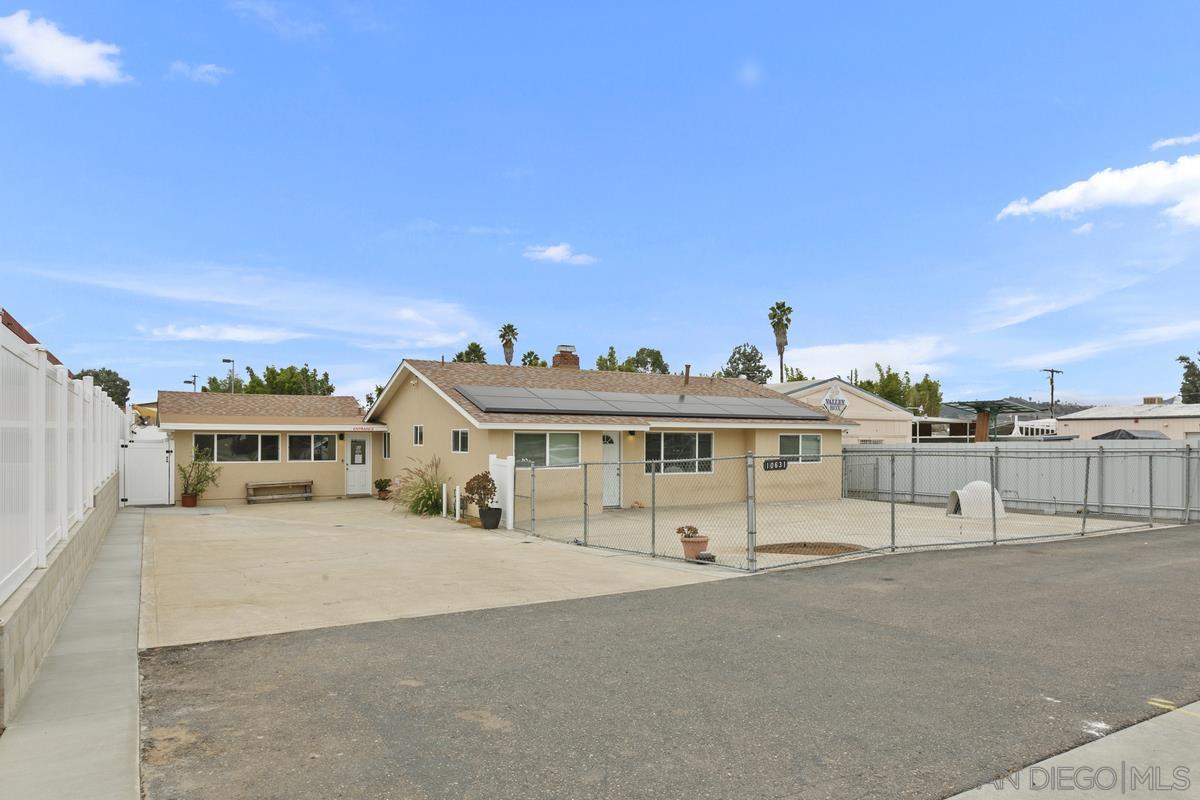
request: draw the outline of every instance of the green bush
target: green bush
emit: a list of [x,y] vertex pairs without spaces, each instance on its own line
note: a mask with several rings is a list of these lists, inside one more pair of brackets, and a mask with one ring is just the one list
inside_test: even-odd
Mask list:
[[394,507],[421,516],[436,516],[442,512],[442,484],[449,479],[440,474],[440,459],[434,457],[426,464],[413,457],[409,459],[414,462],[414,466],[407,467],[392,482],[393,487],[392,502]]

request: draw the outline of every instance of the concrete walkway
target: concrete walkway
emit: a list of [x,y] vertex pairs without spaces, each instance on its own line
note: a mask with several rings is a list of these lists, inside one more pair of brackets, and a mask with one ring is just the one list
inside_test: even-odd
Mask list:
[[[1059,798],[1063,800],[1103,800],[1107,798],[1200,798],[1200,706],[1198,702],[1168,712],[1030,766],[1000,781],[955,796],[952,800],[983,800],[987,798],[1010,800],[1032,800],[1036,798]],[[1149,704],[1161,708],[1174,708],[1170,701],[1152,700]]]
[[138,730],[139,709],[137,644],[143,515],[140,509],[120,510],[47,658],[40,667],[31,690],[12,723],[0,737],[0,795],[25,800],[60,800],[67,798],[134,800],[139,797]]
[[367,499],[229,507],[224,514],[182,513],[177,509],[146,510],[139,647],[149,648],[359,623],[661,588],[740,576],[736,571],[550,542],[512,532],[483,531],[440,518],[428,519],[395,512],[388,503]]

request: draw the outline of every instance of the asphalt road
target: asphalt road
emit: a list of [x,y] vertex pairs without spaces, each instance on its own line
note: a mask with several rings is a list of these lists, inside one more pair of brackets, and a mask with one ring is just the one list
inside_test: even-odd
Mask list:
[[1055,543],[902,555],[677,588],[161,649],[143,652],[143,788],[149,798],[729,798],[940,798],[1094,738],[1092,732],[1122,727],[1158,713],[1146,700],[1158,696],[1182,705],[1200,696],[1200,526]]

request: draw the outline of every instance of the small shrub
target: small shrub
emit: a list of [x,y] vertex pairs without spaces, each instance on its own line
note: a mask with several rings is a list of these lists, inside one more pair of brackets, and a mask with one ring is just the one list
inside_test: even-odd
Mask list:
[[467,483],[464,490],[464,499],[470,504],[477,506],[481,510],[490,506],[497,492],[495,482],[487,470],[472,477]]
[[676,531],[681,538],[693,538],[701,535],[697,527],[692,525],[685,525],[677,528]]
[[222,468],[213,464],[212,455],[207,449],[196,448],[193,452],[193,458],[190,464],[177,466],[182,486],[182,494],[189,495],[202,496],[212,486],[217,484]]
[[406,467],[391,483],[393,490],[391,498],[394,507],[421,516],[438,516],[442,510],[442,485],[448,478],[440,474],[440,459],[435,457],[424,463],[414,457],[409,459],[414,462],[414,466]]

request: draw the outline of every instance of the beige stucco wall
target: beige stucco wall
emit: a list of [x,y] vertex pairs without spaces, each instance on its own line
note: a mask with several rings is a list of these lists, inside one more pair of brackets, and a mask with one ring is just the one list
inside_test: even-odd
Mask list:
[[[621,470],[621,507],[650,506],[652,493],[657,506],[683,506],[740,502],[746,499],[747,473],[745,455],[749,450],[760,456],[778,456],[780,434],[816,434],[822,437],[822,461],[817,463],[791,463],[786,471],[767,473],[762,468],[761,459],[756,460],[755,481],[761,502],[830,499],[841,497],[841,430],[805,429],[708,429],[698,425],[692,432],[713,432],[713,470],[709,473],[660,473],[653,477],[644,470],[645,454],[645,434],[641,432],[613,431],[621,443],[623,463]],[[537,515],[542,519],[580,515],[583,492],[583,468],[538,468],[536,481]],[[592,465],[586,470],[590,511],[602,511],[604,470],[598,463],[602,457],[602,431],[582,431],[581,436],[581,460]],[[490,431],[500,456],[512,455],[512,431]],[[528,470],[518,477],[519,492],[528,493]]]
[[[199,503],[225,505],[245,502],[246,483],[292,480],[313,480],[314,499],[344,498],[346,485],[346,468],[344,462],[346,441],[337,437],[363,436],[372,440],[372,462],[378,451],[378,434],[365,433],[311,432],[293,432],[299,435],[306,435],[326,433],[336,438],[336,460],[317,462],[308,461],[289,462],[287,458],[287,430],[261,432],[265,435],[280,435],[280,462],[220,462],[221,472],[218,484],[208,490]],[[193,432],[176,430],[173,434],[176,464],[183,467],[191,462],[193,449]],[[178,504],[182,491],[182,483],[177,474],[175,478],[175,499]],[[234,428],[221,433],[242,433]],[[372,479],[381,474],[373,468]],[[207,430],[198,435],[211,435]]]
[[[488,431],[479,430],[425,383],[408,377],[384,406],[373,416],[372,422],[387,424],[391,438],[391,459],[383,459],[381,435],[374,451],[377,459],[376,476],[395,478],[406,468],[414,466],[418,462],[425,464],[434,458],[440,459],[440,475],[451,491],[455,485],[464,486],[472,476],[487,469],[489,453],[503,454],[491,448]],[[451,429],[468,429],[468,453],[451,453]],[[424,445],[413,445],[413,425],[424,425]]]
[[[858,443],[865,441],[893,444],[906,444],[911,442],[913,414],[867,397],[858,395],[844,385],[838,384],[842,396],[848,403],[842,418],[859,423],[847,429],[844,440],[849,443]],[[819,408],[825,395],[829,391],[831,384],[825,384],[794,393],[788,396]]]
[[1142,430],[1158,431],[1175,440],[1183,440],[1200,437],[1200,418],[1136,418],[1101,420],[1070,420],[1059,418],[1056,431],[1061,435],[1075,435],[1081,440],[1089,440],[1095,436],[1117,429]]

